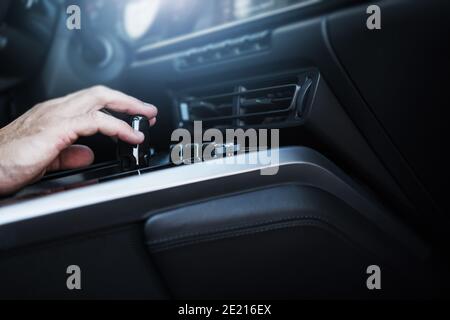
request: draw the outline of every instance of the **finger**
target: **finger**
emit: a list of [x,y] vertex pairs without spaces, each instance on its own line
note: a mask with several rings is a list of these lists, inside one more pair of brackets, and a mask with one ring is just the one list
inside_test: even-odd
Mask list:
[[150,126],[154,126],[156,124],[157,120],[156,116],[155,118],[150,119]]
[[142,102],[138,100],[134,104],[127,103],[124,99],[120,102],[111,100],[109,101],[113,101],[105,104],[105,108],[111,110],[118,112],[125,113],[131,115],[139,115],[144,116],[149,119],[152,119],[156,117],[158,113],[158,109],[154,106],[150,104]]
[[[146,117],[149,119],[155,118],[158,112],[156,107],[150,104],[145,103],[135,98],[118,91],[102,86],[97,86],[80,92],[80,94],[73,97],[73,101],[78,101],[78,104],[82,104],[88,107],[91,110],[99,110],[105,108],[115,111],[132,115],[141,115]],[[82,99],[82,103],[77,100]]]
[[76,169],[86,167],[92,164],[94,160],[94,156],[93,151],[89,148],[85,146],[77,145],[73,145],[62,151],[59,155],[50,165],[47,170],[50,171],[55,171]]
[[87,116],[87,119],[83,120],[78,126],[77,134],[80,136],[89,136],[99,132],[107,136],[112,137],[116,137],[121,140],[131,144],[138,144],[142,143],[145,137],[143,133],[138,131],[133,130],[126,122],[116,118],[112,116],[99,111],[96,111]]

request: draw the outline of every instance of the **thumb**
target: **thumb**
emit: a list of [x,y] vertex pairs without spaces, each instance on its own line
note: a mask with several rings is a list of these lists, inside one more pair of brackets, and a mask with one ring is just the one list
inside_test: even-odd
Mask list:
[[62,151],[59,155],[50,165],[47,169],[49,171],[55,171],[76,169],[88,166],[92,164],[94,160],[94,154],[92,150],[86,146],[78,145],[74,145],[69,147]]

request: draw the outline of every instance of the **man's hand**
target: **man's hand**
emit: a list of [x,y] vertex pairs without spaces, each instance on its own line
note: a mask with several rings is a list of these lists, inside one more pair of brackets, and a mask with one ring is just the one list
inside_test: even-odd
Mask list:
[[103,108],[132,115],[142,115],[150,119],[150,124],[154,125],[156,121],[157,109],[153,106],[119,92],[101,86],[97,86],[92,88],[77,92],[64,97],[38,104],[15,121],[0,130],[0,194],[9,194],[18,190],[24,186],[39,179],[48,171],[72,169],[83,167],[92,164],[94,157],[93,153],[88,147],[72,145],[80,136],[90,136],[99,132],[105,135],[118,138],[131,144],[141,144],[144,139],[143,133],[134,131],[127,123],[101,111]]

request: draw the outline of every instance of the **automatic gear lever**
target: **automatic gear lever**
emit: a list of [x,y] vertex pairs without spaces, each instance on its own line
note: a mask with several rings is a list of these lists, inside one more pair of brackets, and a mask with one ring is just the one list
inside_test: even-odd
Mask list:
[[149,166],[150,154],[150,142],[149,135],[150,125],[149,121],[146,117],[140,116],[134,116],[131,121],[132,128],[141,132],[144,134],[145,138],[142,144],[138,145],[131,145],[120,141],[118,144],[118,155],[121,165],[123,171],[133,170]]

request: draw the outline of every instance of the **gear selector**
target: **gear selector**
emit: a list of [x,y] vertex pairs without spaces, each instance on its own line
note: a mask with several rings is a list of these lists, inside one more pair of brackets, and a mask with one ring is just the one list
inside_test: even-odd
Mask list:
[[139,131],[143,133],[145,137],[144,141],[139,145],[131,145],[125,142],[119,141],[118,146],[118,157],[120,161],[122,170],[125,171],[133,170],[149,166],[150,152],[150,143],[149,134],[150,126],[149,121],[146,117],[140,116],[134,116],[131,120],[131,125],[133,129]]

